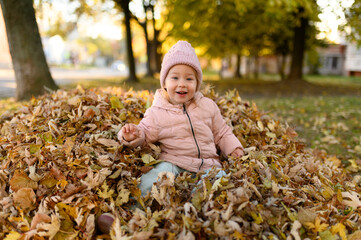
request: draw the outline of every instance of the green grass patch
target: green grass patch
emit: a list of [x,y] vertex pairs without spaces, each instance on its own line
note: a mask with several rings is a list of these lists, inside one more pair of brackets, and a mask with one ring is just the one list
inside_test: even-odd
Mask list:
[[331,76],[313,75],[308,75],[304,78],[308,81],[312,83],[323,85],[350,86],[354,86],[361,87],[361,77],[357,77],[337,76]]
[[269,99],[255,99],[256,104],[273,118],[287,124],[295,129],[299,135],[300,140],[304,142],[308,147],[326,150],[330,154],[335,155],[342,160],[353,159],[359,159],[361,156],[361,127],[360,123],[361,115],[361,110],[359,107],[361,104],[361,99],[357,97],[347,96],[337,97],[312,97]]
[[5,98],[0,100],[0,116],[1,116],[5,113],[10,113],[15,111],[21,107],[24,103],[25,102],[16,102],[14,98]]

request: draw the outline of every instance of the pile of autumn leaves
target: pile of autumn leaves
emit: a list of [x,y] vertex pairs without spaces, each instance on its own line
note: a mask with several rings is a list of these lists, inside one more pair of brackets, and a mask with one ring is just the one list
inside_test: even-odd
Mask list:
[[97,237],[117,239],[130,237],[134,239],[215,239],[220,238],[243,239],[316,239],[361,239],[361,189],[357,178],[353,178],[340,167],[340,161],[322,151],[305,149],[297,140],[297,134],[285,124],[274,120],[258,109],[256,105],[241,100],[237,92],[231,91],[223,96],[218,96],[207,88],[203,93],[217,102],[225,118],[234,127],[234,132],[245,147],[246,155],[240,159],[222,158],[222,162],[227,175],[219,179],[214,178],[218,170],[212,170],[208,177],[202,179],[199,174],[184,173],[175,178],[170,174],[162,174],[150,194],[143,199],[137,186],[141,174],[149,171],[158,161],[159,148],[153,144],[146,149],[129,149],[120,145],[115,136],[125,122],[139,123],[146,109],[151,105],[153,94],[146,91],[141,92],[127,91],[117,88],[85,90],[79,87],[72,91],[58,91],[50,95],[33,99],[16,112],[2,114],[0,121],[0,239],[82,239],[93,238],[100,234],[94,222],[101,213],[110,212],[117,216],[110,235]]

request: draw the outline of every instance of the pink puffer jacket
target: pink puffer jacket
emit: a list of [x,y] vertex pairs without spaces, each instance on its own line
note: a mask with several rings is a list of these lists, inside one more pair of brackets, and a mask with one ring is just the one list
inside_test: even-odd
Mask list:
[[229,155],[237,148],[243,149],[242,145],[232,132],[231,128],[227,125],[221,114],[219,109],[215,102],[210,99],[205,97],[198,91],[192,100],[183,105],[172,105],[163,95],[161,90],[157,90],[152,106],[146,112],[144,117],[138,125],[141,133],[141,137],[131,142],[126,142],[122,137],[122,131],[119,132],[118,139],[125,145],[132,147],[136,147],[147,143],[159,143],[161,150],[160,159],[170,162],[188,171],[195,172],[208,169],[214,166],[221,167],[217,150],[217,146],[224,154]]

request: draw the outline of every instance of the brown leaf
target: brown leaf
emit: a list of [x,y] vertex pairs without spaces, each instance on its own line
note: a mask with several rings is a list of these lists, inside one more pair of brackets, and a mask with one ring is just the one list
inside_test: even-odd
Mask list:
[[62,150],[66,153],[64,154],[69,155],[72,150],[74,146],[75,142],[73,137],[67,137],[65,142],[62,148]]
[[102,138],[98,138],[100,139],[95,140],[99,143],[107,147],[120,147],[120,145],[117,141],[110,139]]
[[10,185],[11,189],[15,192],[22,188],[29,188],[34,189],[34,190],[38,188],[38,186],[37,182],[34,181],[29,178],[26,173],[21,170],[16,170],[10,181]]
[[36,228],[39,223],[49,223],[51,222],[51,218],[47,215],[43,213],[36,213],[31,222],[30,230],[31,228],[31,230]]
[[18,189],[18,191],[13,194],[14,205],[20,208],[26,212],[27,212],[35,208],[36,198],[36,196],[32,188],[20,188],[22,189]]

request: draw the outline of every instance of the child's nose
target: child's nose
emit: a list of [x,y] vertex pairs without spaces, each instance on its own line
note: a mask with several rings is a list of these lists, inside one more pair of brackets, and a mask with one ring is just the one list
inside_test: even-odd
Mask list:
[[182,78],[179,82],[179,86],[185,86],[186,84],[186,83],[185,79]]

